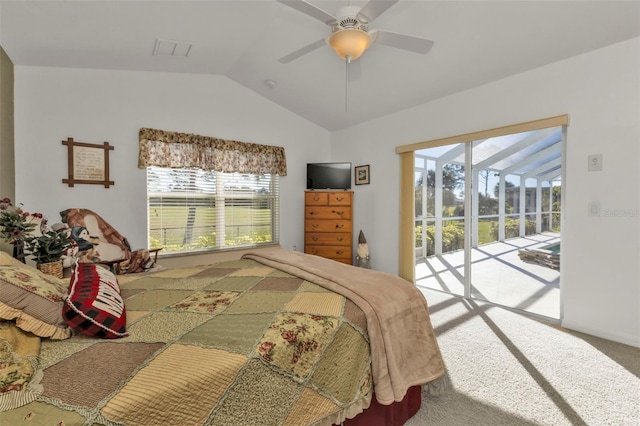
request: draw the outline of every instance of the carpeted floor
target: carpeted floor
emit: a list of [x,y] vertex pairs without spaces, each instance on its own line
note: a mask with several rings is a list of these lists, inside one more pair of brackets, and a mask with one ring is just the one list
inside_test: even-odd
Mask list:
[[568,330],[504,309],[431,290],[424,289],[430,308],[432,320],[448,371],[437,396],[423,391],[423,404],[419,413],[407,422],[405,426],[508,425],[549,425],[640,426],[640,349]]

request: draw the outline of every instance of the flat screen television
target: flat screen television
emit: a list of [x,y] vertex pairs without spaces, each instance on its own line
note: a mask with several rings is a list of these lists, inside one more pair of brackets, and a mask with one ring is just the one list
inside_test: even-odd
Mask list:
[[314,190],[328,189],[337,190],[347,190],[351,188],[351,162],[334,162],[332,163],[307,163],[307,189]]

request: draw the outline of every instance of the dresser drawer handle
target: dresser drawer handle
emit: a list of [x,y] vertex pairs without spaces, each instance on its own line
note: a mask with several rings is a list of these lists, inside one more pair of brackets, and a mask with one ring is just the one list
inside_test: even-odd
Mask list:
[[342,224],[336,224],[336,225],[335,227],[339,229],[343,228],[345,226]]
[[345,252],[343,250],[339,250],[335,252],[337,253],[335,254],[341,255]]
[[320,225],[317,224],[312,224],[311,227],[315,229]]
[[337,211],[333,210],[332,213],[335,213],[339,215],[343,215],[344,213],[344,211]]
[[314,241],[318,241],[319,240],[318,237],[312,237],[313,242]]
[[318,252],[316,248],[312,248],[311,250],[311,254],[317,254]]
[[345,198],[341,197],[336,197],[337,202],[338,201],[341,201]]
[[313,215],[318,213],[317,212],[311,211],[310,210],[309,215]]
[[320,197],[318,196],[314,196],[313,199],[315,201],[319,201],[320,199]]
[[345,239],[343,237],[339,237],[335,239],[338,241],[341,242]]

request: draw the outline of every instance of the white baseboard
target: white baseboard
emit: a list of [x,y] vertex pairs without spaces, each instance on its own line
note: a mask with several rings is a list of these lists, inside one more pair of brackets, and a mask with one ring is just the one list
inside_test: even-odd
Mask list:
[[568,321],[562,321],[561,326],[564,328],[587,334],[628,345],[640,348],[640,336],[636,336],[618,333],[613,332],[609,330],[601,330],[584,327],[578,324],[574,324]]

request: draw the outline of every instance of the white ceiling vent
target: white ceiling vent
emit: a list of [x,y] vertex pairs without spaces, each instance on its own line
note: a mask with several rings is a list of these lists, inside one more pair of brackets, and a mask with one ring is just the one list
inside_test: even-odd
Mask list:
[[191,42],[171,40],[156,39],[156,40],[153,52],[153,56],[167,56],[184,57],[188,56],[192,46]]

